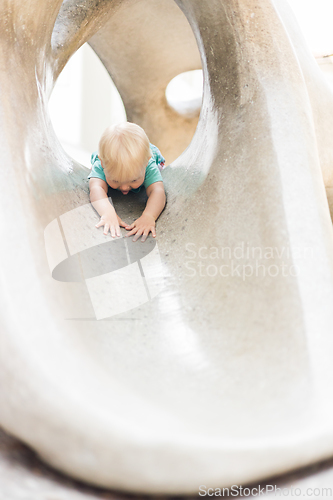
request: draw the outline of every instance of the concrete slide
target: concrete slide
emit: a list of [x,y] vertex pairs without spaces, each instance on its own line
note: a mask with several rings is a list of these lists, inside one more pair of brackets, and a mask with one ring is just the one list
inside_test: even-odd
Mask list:
[[[333,162],[331,131],[333,120],[333,93],[307,47],[286,0],[83,0],[3,1],[0,22],[0,144],[2,160],[1,219],[1,275],[0,426],[34,449],[47,463],[69,475],[92,484],[130,492],[181,494],[197,493],[199,486],[220,487],[262,480],[333,456],[333,243],[331,218]],[[157,237],[143,243],[122,237],[115,240],[95,228],[98,216],[89,203],[87,169],[69,158],[61,147],[48,117],[47,103],[56,79],[72,54],[88,40],[114,80],[125,104],[128,120],[141,124],[171,164],[163,170],[168,202],[157,223]],[[203,66],[204,94],[199,121],[179,115],[166,104],[165,88],[174,75]],[[145,195],[119,195],[112,198],[120,217],[131,223],[143,210]]]

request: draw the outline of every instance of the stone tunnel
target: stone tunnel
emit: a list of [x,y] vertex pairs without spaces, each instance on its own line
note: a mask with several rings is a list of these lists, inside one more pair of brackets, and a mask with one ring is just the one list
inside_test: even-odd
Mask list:
[[[3,1],[0,23],[0,112],[3,185],[1,200],[1,278],[0,423],[4,430],[29,446],[52,467],[89,484],[135,493],[194,494],[200,484],[221,487],[248,483],[275,476],[327,459],[333,455],[333,364],[333,247],[331,211],[333,207],[333,151],[331,133],[333,118],[333,92],[307,46],[287,0],[47,0]],[[128,119],[142,126],[168,160],[163,175],[168,204],[157,221],[157,241],[131,245],[121,238],[116,242],[93,227],[99,218],[89,202],[88,169],[67,156],[54,132],[48,113],[48,101],[58,77],[72,55],[87,41],[106,67],[122,98]],[[204,80],[203,101],[199,119],[181,116],[166,102],[165,89],[172,78],[181,73],[202,68]],[[123,200],[120,194],[113,201],[122,218],[133,219],[143,210],[145,196]],[[96,270],[91,263],[105,259],[111,252],[114,258],[105,268]]]

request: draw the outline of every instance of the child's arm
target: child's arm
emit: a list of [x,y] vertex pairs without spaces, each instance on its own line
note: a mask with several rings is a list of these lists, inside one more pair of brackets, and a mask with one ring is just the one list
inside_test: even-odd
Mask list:
[[126,236],[136,235],[133,239],[134,242],[143,234],[141,241],[145,241],[150,231],[153,237],[156,237],[155,222],[164,208],[166,201],[166,197],[163,183],[162,181],[158,181],[146,187],[146,191],[148,198],[146,207],[141,216],[134,223],[129,226],[126,226],[126,229],[131,231]]
[[96,225],[96,227],[104,226],[104,230],[103,234],[107,234],[110,229],[111,237],[121,236],[119,225],[124,227],[127,225],[118,216],[107,195],[108,189],[108,185],[104,180],[97,178],[90,178],[89,182],[90,196],[90,201],[95,209],[101,217],[101,220]]

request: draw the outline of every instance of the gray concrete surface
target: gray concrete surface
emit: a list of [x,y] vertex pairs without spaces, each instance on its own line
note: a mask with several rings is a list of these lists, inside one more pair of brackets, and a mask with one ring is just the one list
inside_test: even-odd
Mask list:
[[[333,369],[332,362],[333,240],[328,198],[332,172],[331,121],[332,93],[300,35],[286,2],[257,1],[177,0],[177,9],[172,1],[161,0],[157,11],[151,1],[67,2],[55,1],[32,0],[24,4],[15,0],[4,4],[0,24],[0,114],[3,185],[1,200],[1,279],[0,422],[3,428],[31,447],[55,469],[93,485],[135,493],[168,494],[196,494],[199,483],[217,487],[260,481],[330,458],[333,452]],[[51,127],[46,104],[57,75],[72,53],[88,39],[102,58],[112,57],[109,68],[127,107],[126,113],[145,125],[153,141],[162,148],[175,125],[164,106],[143,109],[148,70],[144,63],[157,50],[173,51],[176,71],[197,68],[198,60],[191,33],[177,30],[186,15],[199,48],[205,79],[203,105],[194,137],[186,150],[178,157],[180,144],[189,140],[195,124],[189,123],[181,142],[170,141],[168,155],[177,157],[163,172],[169,202],[158,221],[156,245],[138,257],[122,238],[118,244],[94,229],[98,217],[89,205],[87,171],[64,153]],[[124,200],[119,193],[113,200],[119,215],[130,223],[142,210],[145,200],[129,193]],[[89,257],[92,270],[104,253],[109,244],[112,269],[92,277],[81,264],[92,247],[97,251]],[[157,40],[156,30],[167,21],[172,42]],[[143,21],[152,32],[152,44],[142,47]],[[168,78],[156,79],[156,97],[173,72],[170,68]],[[115,30],[115,47],[109,46],[108,22]],[[68,265],[61,281],[55,279],[55,271]],[[125,31],[115,29],[130,20]],[[72,278],[73,266],[81,271]]]

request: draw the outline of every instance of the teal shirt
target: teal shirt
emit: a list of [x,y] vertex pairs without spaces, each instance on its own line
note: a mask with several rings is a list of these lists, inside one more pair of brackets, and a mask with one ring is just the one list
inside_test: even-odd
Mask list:
[[[150,185],[154,183],[159,181],[163,181],[158,165],[165,162],[164,158],[157,147],[150,143],[150,147],[152,154],[152,156],[149,160],[146,168],[144,182],[139,187],[135,189],[131,189],[132,192],[139,192],[142,186],[146,188]],[[104,170],[98,157],[98,153],[94,152],[91,157],[91,161],[92,167],[91,173],[88,175],[88,179],[93,178],[99,178],[107,182],[105,177]]]

